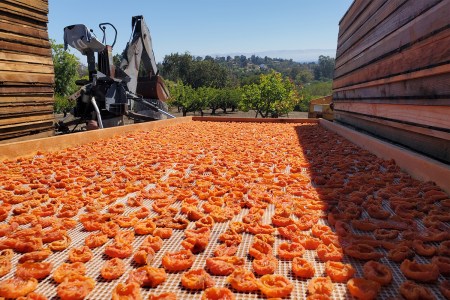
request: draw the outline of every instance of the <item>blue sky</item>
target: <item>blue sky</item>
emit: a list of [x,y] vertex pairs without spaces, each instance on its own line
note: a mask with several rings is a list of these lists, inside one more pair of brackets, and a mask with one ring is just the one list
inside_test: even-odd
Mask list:
[[211,55],[235,53],[257,53],[276,50],[336,49],[339,21],[354,0],[194,0],[190,1],[184,0],[89,0],[49,0],[49,35],[59,43],[63,43],[63,28],[69,25],[82,23],[93,29],[100,40],[102,35],[97,25],[102,22],[114,23],[119,32],[118,41],[114,49],[114,53],[121,53],[130,37],[131,31],[131,17],[135,15],[144,15],[151,32],[154,50],[158,62],[166,55],[177,52],[181,53],[188,52],[194,55]]

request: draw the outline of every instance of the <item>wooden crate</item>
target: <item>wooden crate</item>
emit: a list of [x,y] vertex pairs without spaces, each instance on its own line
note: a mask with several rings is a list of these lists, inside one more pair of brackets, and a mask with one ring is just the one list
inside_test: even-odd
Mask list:
[[0,4],[0,144],[6,140],[37,134],[42,135],[53,135],[54,121],[53,110],[54,72],[47,28],[48,16],[48,0],[2,0]]
[[332,95],[324,97],[315,99],[310,102],[309,110],[308,114],[308,118],[323,118],[327,120],[332,121],[334,120],[334,113],[330,105],[331,105],[332,101]]
[[450,20],[448,16],[450,9],[450,0],[431,0],[423,1],[403,0],[395,1],[375,0],[371,1],[355,0],[340,24],[333,89],[333,100],[335,104],[335,120],[348,124],[445,162],[450,163],[450,46]]

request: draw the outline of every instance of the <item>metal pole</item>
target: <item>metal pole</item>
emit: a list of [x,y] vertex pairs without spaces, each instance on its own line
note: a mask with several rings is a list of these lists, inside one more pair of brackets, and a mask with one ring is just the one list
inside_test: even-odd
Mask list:
[[97,117],[98,125],[100,129],[101,129],[105,128],[103,126],[102,120],[99,109],[96,102],[95,97],[91,97],[91,102],[94,107]]

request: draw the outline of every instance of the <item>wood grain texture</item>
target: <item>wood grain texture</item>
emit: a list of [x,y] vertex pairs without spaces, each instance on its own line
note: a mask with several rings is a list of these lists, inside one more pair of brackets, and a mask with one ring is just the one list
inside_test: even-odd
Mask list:
[[351,112],[371,116],[412,123],[424,126],[428,126],[445,129],[450,129],[450,106],[433,106],[411,105],[381,104],[353,103],[345,102],[335,102],[335,110],[338,111]]
[[54,70],[47,28],[48,0],[5,0],[0,2],[0,140],[20,137],[33,134],[45,135],[54,133],[53,97],[54,89]]
[[351,27],[347,29],[339,40],[336,54],[338,58],[350,48],[356,45],[362,39],[371,33],[371,31],[376,30],[378,25],[390,21],[385,19],[389,17],[396,11],[411,0],[385,1],[387,0],[372,0],[370,4],[357,19],[353,23]]
[[0,50],[0,62],[21,62],[33,64],[45,65],[49,66],[53,66],[53,62],[51,57],[47,56],[41,56],[26,54],[17,53],[5,52],[1,52]]
[[446,63],[450,63],[450,26],[449,28],[417,43],[410,46],[410,47],[386,57],[383,59],[375,62],[341,77],[336,77],[333,83],[333,88],[336,89],[362,83],[412,72],[418,70],[428,68],[431,66],[441,65]]
[[[349,125],[410,148],[434,158],[450,163],[450,21],[450,0],[413,1],[409,0],[387,1],[376,0],[372,1],[355,1],[351,9],[353,13],[347,13],[341,22],[333,86],[333,99],[335,110],[335,121]],[[352,14],[354,19],[346,20]]]
[[450,73],[446,72],[440,73],[433,73],[435,69],[444,70],[448,70],[450,65],[446,65],[435,68],[423,70],[416,72],[370,82],[366,84],[361,84],[349,87],[333,90],[333,100],[355,99],[374,98],[382,99],[409,98],[427,98],[431,101],[436,98],[448,98],[450,95]]
[[14,14],[20,17],[30,18],[31,19],[42,22],[47,23],[48,21],[47,13],[45,12],[40,12],[34,9],[29,7],[21,1],[15,1],[16,3],[6,0],[4,0],[0,2],[0,11],[4,11],[10,13],[10,14]]
[[402,48],[406,47],[410,44],[421,40],[449,27],[448,16],[448,11],[450,11],[450,1],[442,2],[415,19],[414,21],[394,32],[381,41],[367,48],[363,53],[344,63],[339,62],[340,59],[337,60],[335,75],[337,78],[359,68],[383,58],[385,56],[402,50]]

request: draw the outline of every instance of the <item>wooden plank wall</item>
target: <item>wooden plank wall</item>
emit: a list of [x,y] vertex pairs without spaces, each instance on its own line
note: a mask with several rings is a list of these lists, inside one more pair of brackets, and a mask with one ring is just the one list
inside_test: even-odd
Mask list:
[[335,112],[335,118],[338,122],[345,123],[450,164],[450,0],[428,0],[424,1],[408,0],[371,0],[355,0],[340,23],[333,88],[333,97]]
[[48,17],[48,0],[0,0],[0,144],[6,140],[39,133],[41,137],[45,131],[49,135],[53,135],[54,121],[53,111],[54,73],[51,51],[47,29]]

